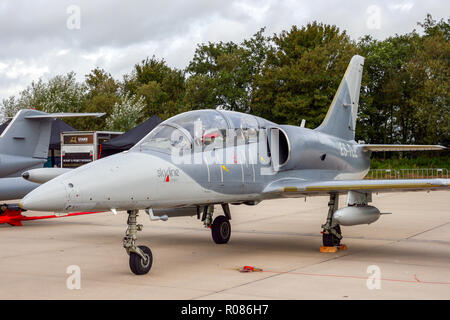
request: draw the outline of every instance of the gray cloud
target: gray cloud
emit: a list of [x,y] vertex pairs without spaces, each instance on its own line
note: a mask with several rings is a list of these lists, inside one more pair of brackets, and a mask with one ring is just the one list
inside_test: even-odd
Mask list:
[[[436,18],[448,18],[450,11],[450,4],[443,0],[420,1],[416,0],[384,0],[380,1],[332,0],[303,1],[299,0],[235,0],[227,2],[206,0],[193,1],[133,0],[129,1],[93,0],[23,1],[7,0],[0,2],[0,99],[16,94],[39,77],[49,78],[57,74],[75,71],[81,81],[92,68],[99,66],[110,72],[117,78],[130,71],[133,65],[148,56],[155,55],[166,60],[170,66],[184,68],[192,57],[197,44],[209,41],[241,41],[265,26],[268,34],[277,33],[294,25],[303,25],[314,20],[329,24],[335,24],[346,30],[354,40],[368,33],[381,40],[391,35],[409,32],[416,27],[416,22],[424,19],[428,12]],[[66,27],[69,15],[66,10],[72,5],[78,6],[81,14],[80,30],[71,30]],[[379,28],[370,28],[368,8],[374,5],[380,12]]]

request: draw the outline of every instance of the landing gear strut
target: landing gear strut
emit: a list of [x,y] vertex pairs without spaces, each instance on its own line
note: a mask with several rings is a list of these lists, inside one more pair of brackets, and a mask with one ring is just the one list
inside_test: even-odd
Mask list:
[[339,199],[339,194],[330,194],[330,200],[328,204],[329,208],[327,219],[325,224],[322,224],[323,246],[328,247],[336,247],[340,246],[340,242],[342,238],[341,230],[339,225],[333,222],[333,214],[337,211],[338,207]]
[[123,239],[123,245],[126,251],[129,256],[129,262],[130,268],[133,273],[137,275],[142,275],[148,273],[152,266],[153,259],[151,250],[145,246],[136,246],[135,242],[137,238],[137,232],[142,230],[143,226],[137,223],[138,210],[127,210],[128,218],[127,222],[128,226],[125,237]]

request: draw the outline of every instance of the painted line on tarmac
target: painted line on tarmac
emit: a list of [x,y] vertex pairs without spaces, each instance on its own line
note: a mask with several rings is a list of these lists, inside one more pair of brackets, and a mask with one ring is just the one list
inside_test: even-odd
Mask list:
[[[367,280],[366,276],[343,275],[331,274],[306,273],[300,272],[292,272],[290,271],[284,272],[264,270],[259,272],[278,274],[287,274],[298,275],[311,276],[324,277],[345,278],[356,279]],[[416,274],[414,274],[414,280],[399,279],[381,278],[380,279],[381,281],[398,282],[410,283],[433,284],[446,285],[450,285],[450,282],[428,281],[419,280]]]

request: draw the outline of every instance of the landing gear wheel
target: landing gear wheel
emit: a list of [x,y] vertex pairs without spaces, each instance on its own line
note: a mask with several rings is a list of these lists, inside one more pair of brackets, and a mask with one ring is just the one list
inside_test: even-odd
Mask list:
[[[330,247],[340,246],[340,239],[335,235],[331,233],[323,233],[323,246]],[[341,235],[341,232],[339,224],[332,228],[340,235]]]
[[144,259],[138,254],[134,252],[130,252],[129,261],[130,268],[133,273],[137,275],[142,275],[147,274],[150,270],[152,266],[153,259],[151,250],[148,247],[144,246],[138,246],[139,249],[143,252],[144,256],[147,259]]
[[215,243],[218,244],[224,244],[228,242],[230,238],[231,234],[231,225],[228,218],[226,216],[220,215],[222,216],[217,216],[214,220],[211,228],[212,232],[212,237]]

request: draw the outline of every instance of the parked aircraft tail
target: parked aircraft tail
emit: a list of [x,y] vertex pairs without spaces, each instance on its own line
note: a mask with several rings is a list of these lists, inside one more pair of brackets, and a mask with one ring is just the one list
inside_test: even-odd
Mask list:
[[52,119],[61,117],[90,116],[101,116],[105,113],[58,113],[50,114],[40,111],[28,109],[21,109],[14,117],[5,129],[0,136],[0,153],[10,155],[35,158],[40,159],[47,159],[51,130]]
[[39,121],[27,118],[27,116],[46,114],[43,112],[23,109],[18,112],[0,136],[0,149],[2,154],[6,154],[18,156],[38,158],[43,159],[47,159],[48,147],[51,129],[51,119],[46,118]]
[[358,55],[352,56],[352,58],[331,104],[322,124],[315,130],[347,140],[354,140],[357,114],[359,101],[361,83],[364,60],[364,58]]

